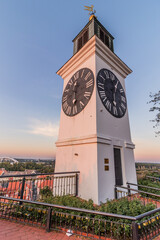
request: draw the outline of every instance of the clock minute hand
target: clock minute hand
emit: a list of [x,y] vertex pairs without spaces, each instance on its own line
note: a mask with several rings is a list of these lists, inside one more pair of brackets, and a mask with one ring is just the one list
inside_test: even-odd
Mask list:
[[118,80],[115,86],[114,84],[115,90],[116,93],[118,82]]
[[116,107],[115,95],[115,91],[113,94],[113,103]]
[[76,97],[76,90],[77,82],[75,82],[73,88],[73,101],[72,99],[73,104],[75,104],[77,100]]
[[73,101],[72,99],[73,104],[75,104],[77,100],[76,97],[76,92],[74,91],[73,95],[74,93],[73,97]]
[[115,94],[117,90],[118,80],[117,82],[114,86],[113,99],[113,103],[116,107]]

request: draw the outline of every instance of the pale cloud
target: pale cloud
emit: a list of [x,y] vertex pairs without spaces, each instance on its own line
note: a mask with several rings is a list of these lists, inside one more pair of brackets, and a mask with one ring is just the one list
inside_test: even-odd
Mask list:
[[57,123],[53,123],[49,121],[43,121],[36,119],[30,119],[29,121],[30,123],[28,127],[29,127],[28,133],[29,132],[31,134],[37,135],[41,135],[45,136],[54,137],[54,138],[58,136],[59,124]]

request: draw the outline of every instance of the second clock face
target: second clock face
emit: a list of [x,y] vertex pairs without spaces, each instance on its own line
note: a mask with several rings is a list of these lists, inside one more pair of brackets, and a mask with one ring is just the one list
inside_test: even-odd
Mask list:
[[93,73],[90,69],[86,68],[82,68],[75,73],[68,82],[64,90],[62,98],[62,108],[64,112],[67,116],[74,116],[81,112],[85,107],[89,101],[92,95],[94,87],[94,77]]
[[99,95],[100,98],[104,106],[108,111],[110,113],[115,117],[120,118],[124,116],[126,112],[127,106],[126,98],[124,90],[120,82],[117,78],[114,73],[107,69],[102,69],[98,72],[97,79],[97,88]]

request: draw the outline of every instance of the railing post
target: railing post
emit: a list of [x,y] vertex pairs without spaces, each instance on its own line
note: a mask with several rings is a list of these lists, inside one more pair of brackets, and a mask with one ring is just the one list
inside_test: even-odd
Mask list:
[[140,238],[138,232],[138,224],[136,222],[132,222],[132,240],[140,240]]
[[114,191],[115,189],[115,199],[118,199],[117,192],[117,187],[115,187]]
[[78,196],[78,174],[76,172],[75,177],[75,189],[76,187],[75,192],[75,196]]
[[50,206],[48,209],[47,219],[47,223],[46,230],[48,232],[50,232],[51,224],[52,208]]
[[[22,182],[21,192],[20,195],[20,199],[23,199],[24,190],[25,184],[25,177],[23,177]],[[22,202],[20,202],[19,205],[22,205]]]
[[128,196],[132,195],[131,194],[130,187],[129,183],[127,183],[128,191]]

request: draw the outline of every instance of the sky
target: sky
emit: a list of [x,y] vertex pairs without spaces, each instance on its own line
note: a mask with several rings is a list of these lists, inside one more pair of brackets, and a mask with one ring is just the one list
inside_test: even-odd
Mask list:
[[73,54],[73,45],[72,41],[89,20],[88,12],[84,10],[84,6],[94,5],[98,19],[114,37],[114,52],[134,71],[126,78],[126,92],[127,98],[132,140],[136,146],[135,151],[135,157],[136,161],[146,161],[160,162],[160,137],[155,137],[153,125],[150,121],[155,115],[149,112],[150,105],[147,104],[150,92],[155,93],[160,89],[159,79],[160,61],[160,49],[159,45],[160,41],[160,0],[136,0],[132,1],[124,0],[57,0],[0,0],[0,156],[24,157],[51,158],[55,157],[55,143],[58,134],[61,106],[61,101],[63,86],[63,80],[55,73]]

